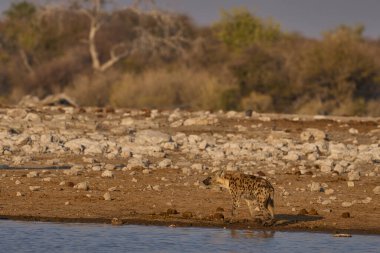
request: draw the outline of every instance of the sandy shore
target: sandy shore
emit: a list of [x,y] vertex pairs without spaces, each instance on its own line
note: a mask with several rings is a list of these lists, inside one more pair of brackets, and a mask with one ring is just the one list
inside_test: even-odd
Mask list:
[[[2,149],[0,179],[0,217],[9,219],[66,222],[86,222],[124,224],[135,224],[263,229],[274,230],[318,231],[380,234],[380,196],[373,190],[380,185],[379,165],[375,156],[380,137],[377,119],[305,118],[293,116],[289,118],[272,115],[256,115],[249,117],[239,114],[232,116],[217,114],[208,121],[193,125],[179,124],[178,119],[199,118],[199,114],[184,113],[174,120],[169,119],[173,112],[157,112],[153,118],[150,111],[143,111],[134,114],[128,111],[109,111],[98,109],[48,108],[37,109],[4,108],[1,112]],[[247,206],[243,202],[237,217],[230,217],[231,200],[228,192],[218,187],[203,186],[202,180],[219,168],[263,175],[275,186],[275,201],[276,223],[270,227],[263,227],[259,221],[250,219]],[[319,141],[330,145],[326,150],[306,151],[305,144],[315,145],[316,139],[304,140],[301,134],[309,128],[318,129],[327,135]],[[146,128],[171,136],[170,140],[148,142],[158,137],[150,135],[142,143],[138,134]],[[89,146],[84,138],[97,141],[101,145],[104,140],[109,142],[107,148],[100,151],[88,152],[97,149]],[[269,143],[267,147],[245,149],[243,144],[236,147],[231,145],[248,140],[255,144]],[[333,149],[333,144],[342,144],[349,152],[340,156]],[[67,144],[80,138],[85,148],[81,149]],[[362,154],[372,147],[373,155],[364,159]],[[27,113],[20,118],[11,110],[23,110]],[[55,169],[53,167],[66,165],[73,169]],[[113,153],[111,141],[119,145]],[[179,132],[185,138],[185,142],[177,138]],[[41,136],[51,134],[47,142]],[[283,140],[288,140],[286,145],[279,145]],[[241,152],[230,151],[231,146]],[[257,156],[260,152],[266,154],[262,157]],[[350,148],[359,151],[353,154]],[[125,123],[126,117],[132,124]],[[130,140],[123,142],[129,136]]]

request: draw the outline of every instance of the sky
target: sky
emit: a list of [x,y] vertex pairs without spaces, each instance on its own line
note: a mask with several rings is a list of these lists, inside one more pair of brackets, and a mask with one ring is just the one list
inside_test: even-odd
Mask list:
[[[233,7],[246,7],[255,14],[264,18],[271,18],[278,22],[285,31],[296,31],[310,37],[318,38],[323,31],[331,30],[341,24],[352,25],[363,24],[366,29],[365,35],[374,38],[380,38],[380,0],[156,0],[163,8],[180,11],[188,14],[193,18],[195,22],[201,25],[208,25],[218,20],[221,9],[229,9]],[[8,7],[12,0],[0,0],[0,10],[4,10]],[[132,0],[112,0],[118,2],[119,5],[128,5]]]

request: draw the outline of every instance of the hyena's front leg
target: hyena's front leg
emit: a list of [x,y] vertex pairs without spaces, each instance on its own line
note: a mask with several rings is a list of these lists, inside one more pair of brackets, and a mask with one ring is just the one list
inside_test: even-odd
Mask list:
[[237,215],[237,210],[236,210],[240,205],[240,199],[237,193],[235,192],[231,192],[232,200],[232,208],[231,215],[233,216]]

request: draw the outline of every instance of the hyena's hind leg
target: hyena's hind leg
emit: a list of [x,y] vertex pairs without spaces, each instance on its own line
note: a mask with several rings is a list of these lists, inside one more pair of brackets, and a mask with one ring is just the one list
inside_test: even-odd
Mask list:
[[247,206],[248,206],[251,217],[254,218],[256,217],[256,213],[254,207],[256,203],[256,201],[250,200],[246,200]]

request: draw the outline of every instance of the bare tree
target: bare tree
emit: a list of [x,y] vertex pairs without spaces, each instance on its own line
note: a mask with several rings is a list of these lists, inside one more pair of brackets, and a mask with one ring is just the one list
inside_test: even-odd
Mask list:
[[[106,21],[106,14],[103,10],[104,0],[91,0],[91,7],[82,9],[83,13],[90,19],[90,27],[87,41],[92,62],[92,66],[95,71],[104,72],[121,60],[137,52],[151,53],[156,51],[171,50],[177,51],[180,53],[184,53],[184,45],[188,44],[188,40],[183,36],[182,29],[176,22],[176,18],[173,14],[157,10],[154,0],[137,0],[128,8],[140,16],[146,15],[153,18],[159,28],[159,32],[151,30],[145,27],[139,26],[135,27],[136,38],[131,42],[127,43],[125,42],[117,43],[110,48],[109,55],[109,59],[104,62],[101,62],[98,49],[96,45],[96,36]],[[147,10],[142,10],[139,6],[143,4]]]

